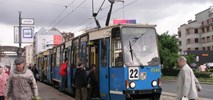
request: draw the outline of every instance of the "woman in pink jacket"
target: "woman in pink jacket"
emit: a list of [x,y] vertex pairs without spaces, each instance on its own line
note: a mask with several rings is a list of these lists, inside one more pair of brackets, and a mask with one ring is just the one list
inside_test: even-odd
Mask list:
[[8,76],[9,75],[4,72],[4,69],[1,65],[0,67],[0,100],[4,100],[4,94],[6,87]]

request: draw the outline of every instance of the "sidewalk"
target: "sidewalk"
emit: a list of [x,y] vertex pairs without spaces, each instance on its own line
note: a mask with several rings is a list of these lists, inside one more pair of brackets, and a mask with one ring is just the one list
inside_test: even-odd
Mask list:
[[[164,92],[162,92],[161,99],[159,100],[176,100],[176,94],[172,93]],[[199,97],[199,100],[213,100],[213,99],[205,98]]]

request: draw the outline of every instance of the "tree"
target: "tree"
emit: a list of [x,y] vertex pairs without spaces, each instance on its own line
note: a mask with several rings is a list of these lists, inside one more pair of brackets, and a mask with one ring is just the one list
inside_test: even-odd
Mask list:
[[190,64],[191,64],[196,62],[195,55],[191,54],[187,54],[189,55],[185,55],[183,56],[187,59],[187,63]]
[[179,48],[178,41],[176,37],[175,36],[171,36],[167,33],[169,32],[166,32],[160,35],[158,35],[158,40],[159,50],[160,54],[161,62],[163,64],[163,68],[164,67],[171,69],[177,65],[178,54]]

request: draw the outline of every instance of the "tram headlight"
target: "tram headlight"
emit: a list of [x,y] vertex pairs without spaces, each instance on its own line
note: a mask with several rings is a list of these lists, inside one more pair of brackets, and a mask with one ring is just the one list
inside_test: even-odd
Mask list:
[[135,82],[130,82],[129,85],[129,87],[133,89],[133,88],[137,87],[136,86]]
[[152,86],[154,87],[158,85],[156,84],[158,84],[156,80],[154,80],[152,82]]

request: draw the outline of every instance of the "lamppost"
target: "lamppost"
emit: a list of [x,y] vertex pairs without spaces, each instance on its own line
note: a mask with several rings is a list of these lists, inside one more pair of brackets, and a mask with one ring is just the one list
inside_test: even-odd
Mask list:
[[17,12],[19,13],[19,47],[17,51],[18,58],[19,56],[20,58],[22,54],[21,41],[22,43],[21,38],[21,19],[22,21],[21,16],[21,11]]

